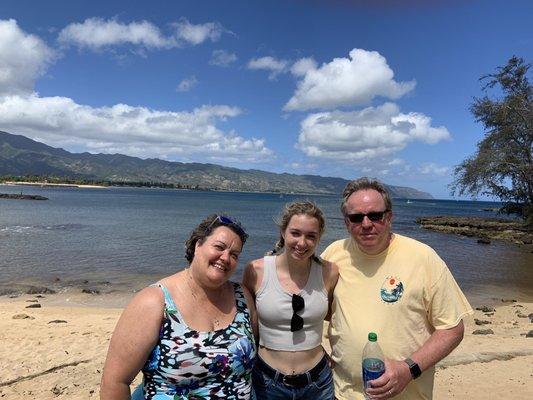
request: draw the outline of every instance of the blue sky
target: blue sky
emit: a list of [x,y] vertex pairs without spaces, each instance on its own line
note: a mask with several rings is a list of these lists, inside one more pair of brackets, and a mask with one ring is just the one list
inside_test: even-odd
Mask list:
[[389,184],[415,187],[439,198],[448,198],[453,167],[475,152],[476,144],[483,136],[483,128],[474,121],[468,110],[473,97],[482,95],[478,78],[505,64],[514,54],[531,61],[533,50],[532,1],[311,1],[76,1],[49,1],[3,0],[0,9],[0,130],[23,135],[73,152],[113,153],[186,162],[209,162],[238,168],[353,178],[365,175],[376,177]]

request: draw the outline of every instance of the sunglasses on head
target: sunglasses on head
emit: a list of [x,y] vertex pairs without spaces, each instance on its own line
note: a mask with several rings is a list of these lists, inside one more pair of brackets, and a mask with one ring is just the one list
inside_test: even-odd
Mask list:
[[365,217],[367,217],[370,221],[374,222],[378,222],[383,221],[385,214],[391,210],[385,210],[383,211],[375,212],[371,212],[366,214],[362,213],[359,213],[347,214],[346,217],[351,223],[358,224],[362,223]]
[[292,296],[292,304],[293,314],[291,320],[291,332],[295,332],[300,330],[303,328],[304,322],[302,317],[296,313],[304,309],[305,305],[304,299],[300,295],[294,294]]
[[217,215],[213,220],[208,226],[206,229],[206,232],[209,231],[215,222],[219,222],[221,225],[234,227],[238,234],[238,235],[247,238],[248,235],[246,233],[239,223],[238,223],[229,217],[222,215]]

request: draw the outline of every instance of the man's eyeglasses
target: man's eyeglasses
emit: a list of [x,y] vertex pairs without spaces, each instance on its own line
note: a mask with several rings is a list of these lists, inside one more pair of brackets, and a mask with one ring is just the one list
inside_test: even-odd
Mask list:
[[359,213],[347,214],[346,217],[351,223],[357,224],[361,224],[366,216],[369,220],[373,222],[379,222],[383,221],[385,214],[391,210],[383,210],[385,211],[375,212],[371,212],[366,214],[362,213]]
[[300,295],[294,294],[292,296],[292,304],[293,314],[291,320],[291,332],[295,332],[301,330],[304,324],[303,318],[296,313],[304,309],[305,305],[304,299]]
[[208,232],[211,228],[215,222],[218,222],[222,225],[234,227],[238,235],[244,237],[245,241],[248,236],[244,230],[240,225],[240,224],[229,217],[222,215],[217,215],[213,220],[208,226],[205,231]]

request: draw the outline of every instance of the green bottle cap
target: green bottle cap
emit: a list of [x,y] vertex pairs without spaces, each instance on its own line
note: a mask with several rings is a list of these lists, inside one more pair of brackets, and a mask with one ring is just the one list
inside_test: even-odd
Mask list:
[[374,342],[378,341],[377,340],[377,334],[373,332],[370,332],[368,335],[368,340]]

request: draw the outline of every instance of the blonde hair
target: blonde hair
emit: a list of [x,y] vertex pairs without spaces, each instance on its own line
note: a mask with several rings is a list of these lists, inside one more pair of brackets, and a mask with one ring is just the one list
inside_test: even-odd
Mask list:
[[[289,203],[285,205],[282,213],[276,222],[276,223],[280,230],[280,236],[278,241],[276,243],[273,250],[267,253],[267,255],[274,255],[279,253],[285,246],[283,235],[281,233],[285,231],[292,217],[296,215],[305,215],[317,219],[319,226],[319,238],[325,230],[325,219],[322,210],[313,202],[307,200],[305,201],[297,201]],[[315,255],[312,256],[314,260],[321,264],[320,258]]]

